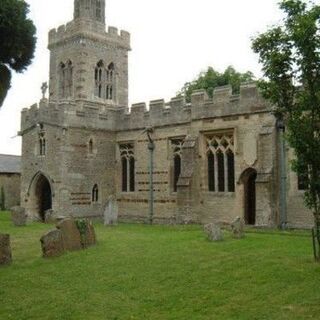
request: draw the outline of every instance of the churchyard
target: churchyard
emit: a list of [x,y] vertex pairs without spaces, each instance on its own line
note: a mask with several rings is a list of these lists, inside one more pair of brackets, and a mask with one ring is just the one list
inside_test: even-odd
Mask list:
[[14,227],[10,219],[9,213],[0,212],[0,233],[10,233],[13,261],[11,265],[0,267],[1,284],[0,289],[0,319],[46,319],[55,320],[108,319],[112,320],[143,319],[193,319],[319,319],[320,311],[320,267],[313,259],[309,232],[303,231],[284,232],[248,229],[244,238],[239,240],[232,238],[230,232],[224,230],[224,242],[209,242],[201,226],[172,226],[122,225],[106,227],[99,223],[95,224],[98,243],[89,249],[66,253],[59,258],[43,259],[39,239],[55,225],[35,223],[20,227]]

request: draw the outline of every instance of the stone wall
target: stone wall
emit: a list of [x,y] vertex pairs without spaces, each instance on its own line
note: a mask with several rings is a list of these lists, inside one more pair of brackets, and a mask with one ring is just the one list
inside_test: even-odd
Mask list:
[[[11,207],[16,206],[20,204],[20,191],[21,175],[19,174],[4,173],[0,173],[0,192],[1,194],[1,189],[3,186],[5,197],[5,205],[6,209],[10,209]],[[1,197],[0,200],[1,202]]]

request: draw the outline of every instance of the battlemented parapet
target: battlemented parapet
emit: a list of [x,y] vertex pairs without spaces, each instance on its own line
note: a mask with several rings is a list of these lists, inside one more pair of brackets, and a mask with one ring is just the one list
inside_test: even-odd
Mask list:
[[255,84],[246,84],[241,86],[240,90],[240,94],[234,95],[230,86],[218,87],[214,91],[212,100],[209,98],[205,90],[198,90],[194,92],[191,97],[191,103],[186,103],[185,97],[176,97],[167,103],[162,99],[151,101],[148,108],[146,103],[133,104],[130,112],[122,110],[119,115],[117,127],[119,131],[140,129],[149,126],[163,126],[187,123],[196,120],[210,118],[228,117],[238,115],[262,112],[269,112],[270,106],[268,102],[261,97]]
[[57,45],[62,44],[66,41],[71,39],[75,42],[79,42],[84,45],[86,39],[90,39],[94,41],[98,40],[99,41],[110,44],[111,43],[120,47],[130,50],[130,33],[126,31],[122,30],[118,31],[116,27],[108,26],[108,32],[106,32],[103,24],[103,29],[101,29],[101,26],[97,23],[93,21],[85,21],[81,20],[79,21],[72,21],[64,25],[59,26],[57,29],[53,29],[49,31],[48,44],[48,48],[50,49]]
[[119,110],[103,104],[101,105],[87,101],[72,101],[68,100],[57,102],[50,102],[46,99],[42,99],[39,104],[35,104],[28,108],[24,108],[21,113],[21,129],[20,134],[22,135],[28,131],[36,127],[40,124],[44,124],[66,128],[72,127],[77,128],[81,128],[91,130],[98,130],[115,131]]
[[205,90],[199,90],[194,92],[191,97],[191,103],[186,103],[185,97],[177,97],[173,98],[168,102],[162,99],[150,101],[149,106],[145,103],[132,104],[131,109],[117,106],[111,106],[103,103],[81,100],[74,101],[70,100],[64,100],[57,102],[50,102],[45,99],[41,100],[39,105],[35,104],[28,109],[23,109],[21,120],[21,132],[25,131],[38,123],[45,123],[56,125],[112,131],[138,130],[150,126],[157,127],[183,124],[202,119],[229,117],[270,111],[270,106],[268,102],[261,97],[255,84],[247,84],[241,86],[239,95],[232,95],[230,87],[221,87],[215,89],[212,100],[209,98]]

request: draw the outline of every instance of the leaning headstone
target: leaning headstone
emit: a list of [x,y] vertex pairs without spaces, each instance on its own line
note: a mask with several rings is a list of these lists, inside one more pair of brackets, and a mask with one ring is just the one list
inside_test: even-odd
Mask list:
[[47,258],[52,257],[56,257],[62,255],[64,252],[64,247],[61,230],[53,230],[42,236],[40,240],[42,249],[43,257]]
[[6,265],[11,264],[12,260],[12,256],[10,242],[10,235],[6,234],[0,234],[0,266],[2,265]]
[[14,225],[17,226],[25,226],[27,221],[27,216],[25,210],[25,208],[17,206],[10,208],[11,214],[11,219]]
[[79,250],[82,248],[80,234],[79,229],[78,229],[74,219],[66,219],[57,224],[57,230],[61,230],[63,243],[65,250],[72,251]]
[[204,227],[204,231],[207,235],[208,239],[211,241],[223,241],[223,233],[220,226],[217,225],[213,223],[209,224],[206,224]]
[[81,237],[81,243],[83,248],[88,248],[86,247],[92,246],[96,244],[96,236],[94,228],[92,222],[87,219],[84,221],[85,227],[83,231],[80,231]]
[[108,200],[107,205],[105,209],[104,216],[104,225],[113,225],[117,224],[118,218],[118,206],[116,198],[114,195],[111,195]]
[[239,217],[238,217],[232,222],[231,227],[232,233],[234,238],[239,239],[243,238],[245,236],[244,229],[245,224],[243,219]]

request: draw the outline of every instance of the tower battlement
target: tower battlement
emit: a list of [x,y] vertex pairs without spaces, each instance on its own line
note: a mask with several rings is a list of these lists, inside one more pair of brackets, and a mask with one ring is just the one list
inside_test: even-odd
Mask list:
[[97,32],[97,29],[95,23],[86,23],[83,28],[79,28],[79,22],[72,21],[66,24],[50,30],[48,37],[48,45],[49,49],[57,45],[62,44],[67,40],[74,39],[74,41],[80,41],[81,43],[85,43],[85,38],[95,40],[97,39],[103,42],[108,43],[113,43],[119,46],[130,50],[130,33],[124,30],[119,30],[115,27],[109,25],[107,33],[104,29],[103,32]]
[[112,107],[104,103],[85,101],[71,101],[49,102],[45,99],[27,109],[23,109],[21,120],[21,132],[41,122],[45,122],[54,125],[69,127],[69,126],[111,131],[137,130],[150,126],[156,127],[177,125],[203,119],[222,118],[265,112],[270,112],[270,104],[262,98],[255,84],[246,84],[241,86],[239,95],[232,95],[231,86],[219,87],[214,90],[213,99],[209,98],[205,90],[200,90],[194,91],[191,97],[191,103],[186,103],[184,96],[172,98],[168,103],[163,99],[153,100],[148,104],[144,102],[140,103],[132,104],[131,108],[126,108]]

